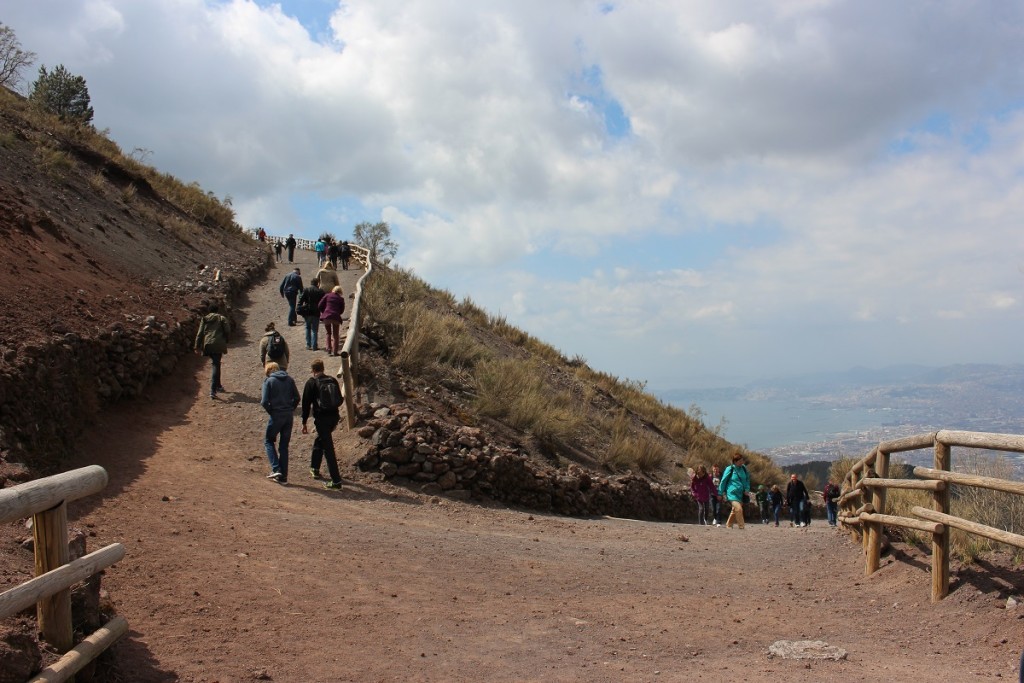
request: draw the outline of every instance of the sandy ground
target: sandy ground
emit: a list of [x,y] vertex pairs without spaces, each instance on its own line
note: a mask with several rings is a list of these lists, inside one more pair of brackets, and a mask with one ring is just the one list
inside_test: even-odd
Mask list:
[[[108,411],[84,441],[78,466],[97,463],[107,468],[112,481],[103,495],[72,506],[73,522],[95,533],[90,548],[123,541],[129,553],[104,579],[104,587],[132,630],[118,646],[114,679],[136,681],[758,681],[1015,679],[1024,635],[1024,608],[1005,609],[1006,596],[1022,592],[1021,572],[961,575],[949,600],[929,603],[928,558],[913,549],[901,549],[872,577],[864,578],[860,547],[819,520],[806,530],[749,524],[745,531],[614,519],[576,519],[455,502],[394,487],[354,468],[361,441],[343,428],[335,436],[346,484],[341,491],[326,491],[307,476],[312,437],[294,433],[289,487],[270,483],[261,439],[266,419],[258,402],[262,374],[256,345],[267,321],[275,320],[292,347],[291,373],[302,386],[312,354],[304,349],[303,327],[285,327],[286,304],[276,291],[286,263],[245,301],[242,329],[224,360],[224,397],[208,398],[209,363],[196,357],[181,364],[179,373],[154,386],[146,399]],[[822,640],[849,652],[845,661],[772,660],[766,649],[777,639]],[[298,252],[306,279],[315,270],[311,253]],[[356,273],[350,273],[342,286],[351,293]]]

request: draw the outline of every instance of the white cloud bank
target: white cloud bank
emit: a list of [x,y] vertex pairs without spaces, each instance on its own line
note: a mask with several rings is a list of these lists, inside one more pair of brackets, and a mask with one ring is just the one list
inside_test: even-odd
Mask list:
[[1024,194],[1023,6],[1016,3],[800,1],[762,3],[680,2],[457,2],[453,0],[357,0],[332,6],[311,36],[308,3],[182,0],[37,0],[7,6],[0,16],[43,64],[63,63],[86,78],[100,125],[126,148],[150,148],[157,166],[233,199],[242,222],[312,234],[325,226],[343,234],[352,224],[324,224],[333,216],[388,219],[401,243],[400,260],[428,279],[500,312],[572,355],[580,353],[601,368],[668,387],[696,374],[765,374],[914,360],[941,363],[1015,360],[1022,330],[1020,300]]

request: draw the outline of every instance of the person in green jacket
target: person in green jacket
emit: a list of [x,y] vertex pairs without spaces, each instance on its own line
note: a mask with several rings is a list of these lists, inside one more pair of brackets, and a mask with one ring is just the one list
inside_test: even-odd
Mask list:
[[729,501],[732,510],[726,523],[726,528],[731,528],[735,520],[740,529],[745,529],[743,506],[744,498],[750,490],[750,483],[749,474],[745,465],[743,455],[737,452],[732,456],[732,463],[723,473],[719,487],[720,494]]
[[218,304],[210,304],[209,311],[201,320],[194,344],[195,353],[210,357],[213,368],[211,377],[210,392],[211,399],[215,399],[218,392],[225,392],[226,390],[221,383],[221,358],[227,351],[228,336],[230,332],[230,323],[226,317],[220,314]]

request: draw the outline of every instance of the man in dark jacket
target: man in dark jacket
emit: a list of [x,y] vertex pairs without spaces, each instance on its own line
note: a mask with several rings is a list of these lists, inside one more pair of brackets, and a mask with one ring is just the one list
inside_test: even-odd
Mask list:
[[295,267],[294,271],[286,275],[281,282],[279,289],[281,296],[287,299],[289,306],[288,320],[287,324],[295,327],[297,318],[296,311],[296,300],[299,293],[303,288],[303,284],[299,267]]
[[293,235],[291,232],[285,242],[285,246],[287,250],[288,254],[288,259],[289,263],[293,262],[294,257],[294,253],[297,243]]
[[[281,484],[287,484],[289,452],[289,446],[293,423],[294,411],[299,402],[299,395],[294,380],[273,361],[264,366],[266,378],[262,386],[261,404],[269,416],[265,437],[265,448],[271,469],[269,478]],[[279,440],[278,446],[275,450],[275,442]]]
[[316,435],[312,448],[310,473],[314,479],[321,479],[319,468],[322,460],[326,459],[331,480],[323,485],[329,489],[338,489],[342,484],[335,453],[332,434],[340,419],[339,405],[329,406],[324,404],[331,392],[337,392],[335,398],[341,397],[341,390],[336,379],[325,374],[323,360],[315,359],[311,364],[312,377],[307,380],[302,395],[302,434],[308,434],[307,420],[312,412]]
[[303,289],[298,296],[296,311],[303,317],[305,322],[306,348],[310,350],[318,350],[319,310],[319,303],[325,292],[319,288],[319,280],[315,276],[310,286]]
[[227,351],[228,336],[230,332],[230,324],[227,318],[219,313],[219,306],[215,303],[210,305],[208,313],[203,317],[199,326],[194,344],[195,353],[205,355],[211,358],[212,370],[210,389],[210,398],[215,400],[217,392],[226,392],[221,383],[221,358]]
[[798,527],[804,527],[803,512],[805,506],[809,505],[809,495],[803,482],[793,473],[786,491],[786,498],[787,504],[790,508],[793,524]]

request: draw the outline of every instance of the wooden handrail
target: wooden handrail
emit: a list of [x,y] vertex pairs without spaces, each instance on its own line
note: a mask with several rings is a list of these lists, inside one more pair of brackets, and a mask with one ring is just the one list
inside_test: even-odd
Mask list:
[[63,502],[70,502],[98,492],[104,488],[108,481],[108,474],[101,466],[93,465],[21,484],[0,490],[0,523],[5,523],[30,516],[53,508]]
[[1016,482],[995,478],[954,472],[950,472],[918,466],[914,468],[913,472],[916,476],[926,479],[932,479],[944,482],[983,488],[1020,495],[1024,495],[1024,482]]
[[118,542],[93,552],[12,588],[0,594],[0,619],[11,616],[43,599],[54,595],[110,566],[123,559],[125,552],[124,546]]
[[873,522],[909,528],[929,533],[942,533],[944,529],[943,524],[936,522],[923,522],[916,519],[884,514],[872,513],[865,512],[859,515],[860,519],[867,522]]
[[918,506],[913,506],[910,512],[921,518],[937,522],[997,541],[1024,549],[1024,536],[1005,531],[950,515],[941,513]]
[[1007,451],[1024,453],[1024,435],[943,430],[936,433],[936,440],[949,446],[956,446]]
[[890,454],[933,447],[936,432],[932,432],[883,442],[878,445],[877,449]]
[[861,486],[907,489],[927,490],[931,491],[944,490],[947,482],[941,481],[913,480],[903,479],[879,478],[866,478],[861,482]]
[[68,680],[126,633],[128,629],[127,621],[122,616],[115,616],[102,627],[86,638],[57,661],[45,668],[27,683],[62,683]]

